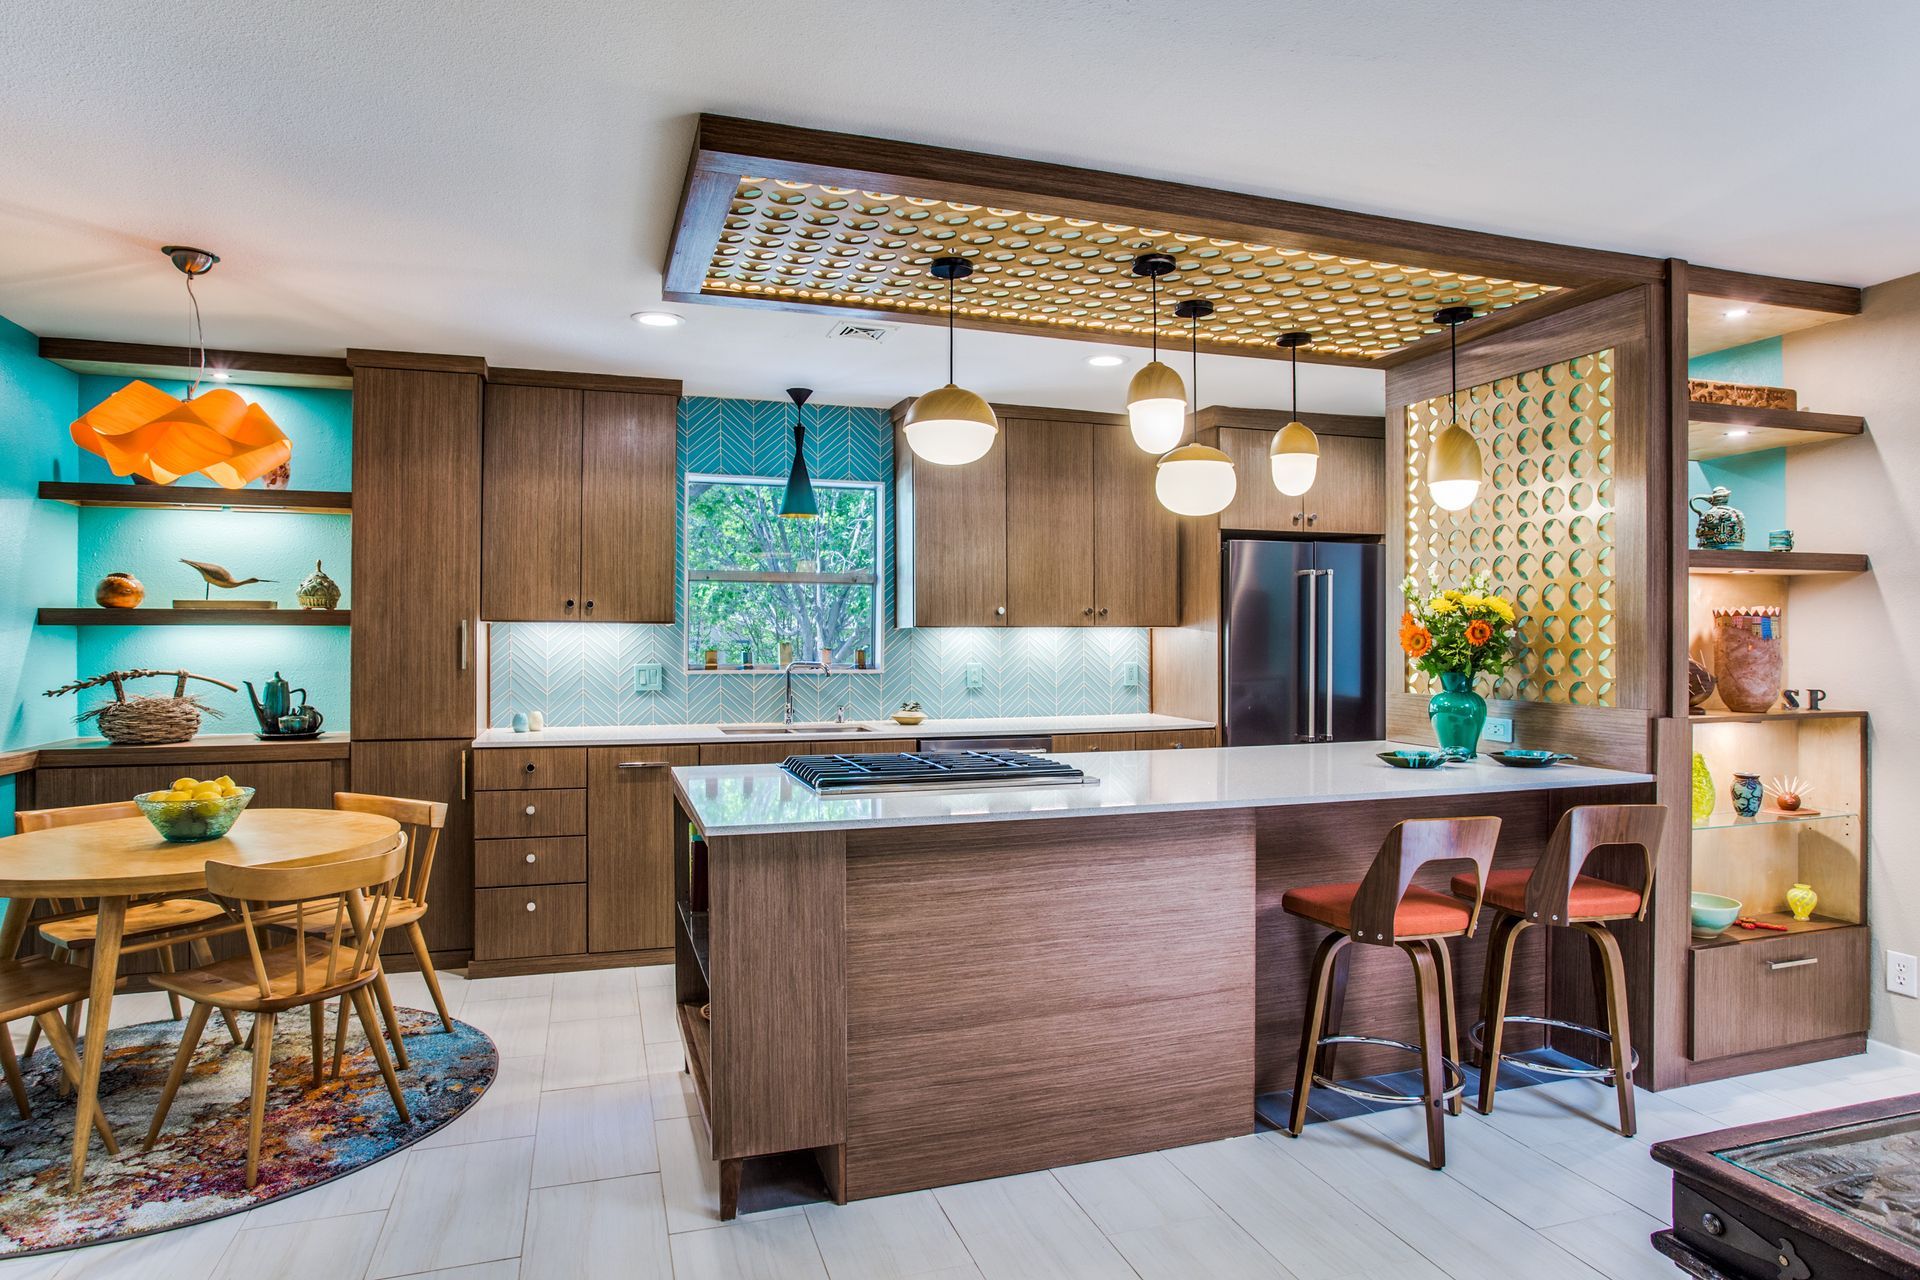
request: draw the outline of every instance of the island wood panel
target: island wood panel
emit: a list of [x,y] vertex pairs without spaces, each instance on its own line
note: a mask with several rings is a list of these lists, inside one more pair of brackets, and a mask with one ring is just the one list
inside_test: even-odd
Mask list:
[[[454,740],[371,742],[353,741],[351,751],[351,782],[355,791],[441,802],[448,805],[446,823],[438,842],[428,890],[429,910],[419,923],[437,965],[465,963],[473,945],[474,840],[472,811],[466,781],[469,738]],[[393,957],[383,962],[396,967],[412,967],[404,958],[412,956],[406,937],[390,933],[382,950]]]
[[1253,1126],[1254,849],[1251,814],[1236,812],[1032,821],[846,833],[846,1193],[868,1197],[1219,1139],[1250,1132]]
[[843,947],[846,876],[841,832],[795,832],[712,841],[709,864],[709,983],[712,1008],[708,1113],[714,1159],[835,1146],[844,1142],[846,1129],[846,968]]
[[1091,422],[1093,470],[1093,581],[1094,624],[1099,626],[1158,627],[1177,625],[1180,611],[1179,517],[1160,504],[1154,492],[1157,458],[1136,446],[1124,422]]
[[581,391],[571,389],[520,385],[490,385],[486,390],[484,426],[483,615],[493,621],[573,620],[580,617],[582,469]]
[[356,606],[351,647],[352,728],[355,740],[471,738],[477,721],[476,626],[480,603],[481,383],[476,373],[356,366],[353,402],[353,593]]
[[[895,474],[896,610],[899,627],[998,626],[1007,625],[1007,446],[1003,432],[983,458],[963,466],[943,466],[922,461],[913,456],[902,427],[896,425],[894,447]],[[905,404],[895,407],[896,424],[904,417]]]
[[1082,423],[1007,419],[1000,425],[1006,452],[1006,625],[1033,627],[1072,627],[1090,625],[1094,622],[1095,567],[1093,426]]
[[587,390],[582,393],[582,443],[580,552],[581,612],[585,619],[637,623],[673,623],[678,588],[674,552],[677,522],[677,397]]
[[669,768],[698,764],[699,748],[692,746],[594,748],[589,755],[587,795],[587,951],[608,952],[663,948],[673,945],[673,795]]

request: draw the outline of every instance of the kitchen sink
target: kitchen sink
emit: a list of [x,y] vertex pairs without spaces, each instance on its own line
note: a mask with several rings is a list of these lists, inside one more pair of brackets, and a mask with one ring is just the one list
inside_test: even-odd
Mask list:
[[719,724],[715,727],[723,734],[758,735],[785,734],[823,735],[865,733],[873,731],[869,725],[854,723],[823,722],[798,722],[791,724],[778,723],[756,724],[752,723],[734,724]]

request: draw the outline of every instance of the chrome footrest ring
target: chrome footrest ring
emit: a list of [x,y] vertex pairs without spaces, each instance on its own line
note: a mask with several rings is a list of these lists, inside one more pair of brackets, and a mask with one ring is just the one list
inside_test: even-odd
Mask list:
[[[1420,1105],[1428,1100],[1422,1095],[1371,1092],[1314,1073],[1312,1080],[1315,1087],[1323,1088],[1357,1099],[1391,1105]],[[1417,1055],[1423,1052],[1422,1046],[1385,1038],[1360,1035],[1336,1035],[1321,1038],[1316,1045],[1361,1044],[1399,1049]],[[1467,1084],[1464,1069],[1452,1060],[1443,1056],[1440,1061],[1449,1081],[1448,1087],[1441,1093],[1439,1101],[1450,1101],[1462,1095]]]
[[[1529,1071],[1570,1078],[1611,1079],[1614,1073],[1611,1067],[1574,1068],[1534,1061],[1516,1054],[1503,1052],[1500,1057],[1502,1061]],[[1524,1015],[1510,1015],[1502,1020],[1507,1023],[1521,1023],[1560,1029],[1588,1036],[1610,1045],[1613,1039],[1607,1031],[1567,1020]],[[1484,1038],[1485,1020],[1474,1022],[1468,1030],[1468,1039],[1474,1049],[1484,1055]],[[1629,1048],[1628,1073],[1636,1071],[1641,1059],[1637,1050]]]

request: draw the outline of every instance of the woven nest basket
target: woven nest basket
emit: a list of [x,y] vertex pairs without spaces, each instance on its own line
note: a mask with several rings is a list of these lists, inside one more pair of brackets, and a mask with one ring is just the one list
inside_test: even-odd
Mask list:
[[203,713],[211,711],[193,695],[181,696],[133,696],[124,701],[106,703],[88,712],[83,718],[93,717],[103,738],[116,745],[156,745],[188,741],[198,733]]

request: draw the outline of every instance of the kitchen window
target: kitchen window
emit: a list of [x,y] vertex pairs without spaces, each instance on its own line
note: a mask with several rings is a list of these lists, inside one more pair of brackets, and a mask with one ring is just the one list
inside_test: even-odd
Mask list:
[[830,663],[835,668],[855,669],[863,649],[868,669],[879,669],[879,578],[882,493],[879,483],[814,480],[820,515],[812,519],[788,519],[778,515],[785,479],[690,474],[686,479],[684,512],[686,656],[688,670],[708,669],[708,650],[713,650],[720,670],[777,669],[787,651],[793,661]]

